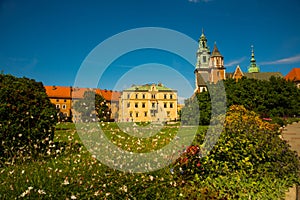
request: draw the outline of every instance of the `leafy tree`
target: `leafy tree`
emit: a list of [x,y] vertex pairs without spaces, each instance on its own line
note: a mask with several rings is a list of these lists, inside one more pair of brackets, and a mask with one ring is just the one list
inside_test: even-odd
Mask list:
[[80,112],[81,119],[83,122],[100,121],[109,121],[111,113],[106,101],[101,95],[97,94],[93,91],[86,91],[84,94],[84,98],[75,102],[74,104],[74,108],[79,114]]
[[54,136],[54,127],[57,121],[57,112],[55,107],[48,98],[42,83],[28,78],[17,78],[11,75],[0,74],[0,153],[2,159],[14,157],[21,155],[28,154],[40,153],[46,146],[48,140],[52,140]]

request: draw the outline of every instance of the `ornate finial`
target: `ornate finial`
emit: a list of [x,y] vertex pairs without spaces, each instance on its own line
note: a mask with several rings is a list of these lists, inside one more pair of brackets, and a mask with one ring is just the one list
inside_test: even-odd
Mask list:
[[251,50],[252,48],[251,53],[251,58],[252,56],[251,61],[251,62],[255,62],[254,48],[254,47],[255,46],[251,45]]
[[254,52],[254,47],[255,46],[251,45],[251,58],[250,62],[251,62],[249,67],[248,70],[249,73],[258,72],[260,71],[260,69],[258,65],[256,65],[256,62]]

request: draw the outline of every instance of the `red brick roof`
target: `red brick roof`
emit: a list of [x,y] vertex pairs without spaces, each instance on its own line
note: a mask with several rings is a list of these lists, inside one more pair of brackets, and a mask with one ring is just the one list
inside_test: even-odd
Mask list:
[[285,77],[286,80],[296,81],[300,81],[300,68],[293,68]]
[[44,86],[46,90],[46,92],[48,96],[48,97],[53,98],[71,98],[71,87],[59,86]]

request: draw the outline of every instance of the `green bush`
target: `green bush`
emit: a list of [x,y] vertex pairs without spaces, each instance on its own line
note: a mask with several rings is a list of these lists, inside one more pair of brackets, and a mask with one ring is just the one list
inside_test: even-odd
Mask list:
[[[223,131],[216,144],[206,157],[201,157],[204,151],[202,143],[205,137],[205,132],[199,132],[196,137],[197,143],[187,148],[180,158],[174,163],[174,175],[180,182],[195,181],[195,180],[202,181],[211,180],[210,183],[220,185],[216,181],[223,177],[230,177],[239,174],[242,179],[251,179],[260,183],[260,187],[268,187],[258,178],[263,175],[267,179],[276,181],[285,180],[280,184],[286,189],[294,184],[299,183],[299,176],[300,168],[299,158],[296,152],[292,151],[286,141],[279,138],[279,125],[265,122],[255,113],[247,110],[242,106],[231,106],[228,110]],[[226,193],[231,198],[236,198],[242,194],[234,188],[227,187],[226,192],[219,188],[214,188],[220,193]],[[284,190],[274,194],[280,196]],[[241,189],[246,185],[240,184]]]
[[54,135],[54,126],[57,121],[57,112],[54,105],[50,101],[48,98],[42,83],[26,78],[19,78],[9,75],[0,74],[0,151],[1,159],[14,158],[23,155],[33,155],[37,153],[41,153],[41,150],[49,143],[48,141],[52,140]]

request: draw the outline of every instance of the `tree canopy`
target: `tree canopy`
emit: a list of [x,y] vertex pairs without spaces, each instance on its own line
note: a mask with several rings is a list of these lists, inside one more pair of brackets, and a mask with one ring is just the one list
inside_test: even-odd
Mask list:
[[[191,98],[196,98],[198,101],[200,113],[200,124],[209,124],[212,113],[216,114],[222,111],[222,107],[225,101],[227,108],[233,105],[243,105],[246,109],[254,111],[262,117],[289,117],[300,116],[300,91],[293,82],[280,78],[272,77],[268,80],[249,79],[244,77],[237,81],[233,79],[224,80],[223,83],[225,88],[226,94],[222,93],[222,84],[219,83],[215,84],[208,84],[208,91],[196,94]],[[191,107],[190,104],[191,100],[187,100],[183,109],[184,112]],[[187,117],[186,121],[192,120]],[[226,95],[226,100],[224,97]]]
[[54,104],[51,103],[41,82],[36,82],[35,80],[26,78],[19,78],[9,75],[0,74],[0,153],[3,159],[5,157],[14,157],[20,154],[26,153],[31,154],[33,153],[32,148],[36,151],[41,147],[47,144],[47,143],[42,144],[43,142],[52,140],[54,136],[54,127],[57,121],[57,111]]
[[77,100],[74,104],[74,108],[79,114],[80,112],[81,119],[83,122],[98,121],[109,121],[111,113],[106,101],[101,95],[97,94],[93,91],[85,91],[83,99],[79,100]]

